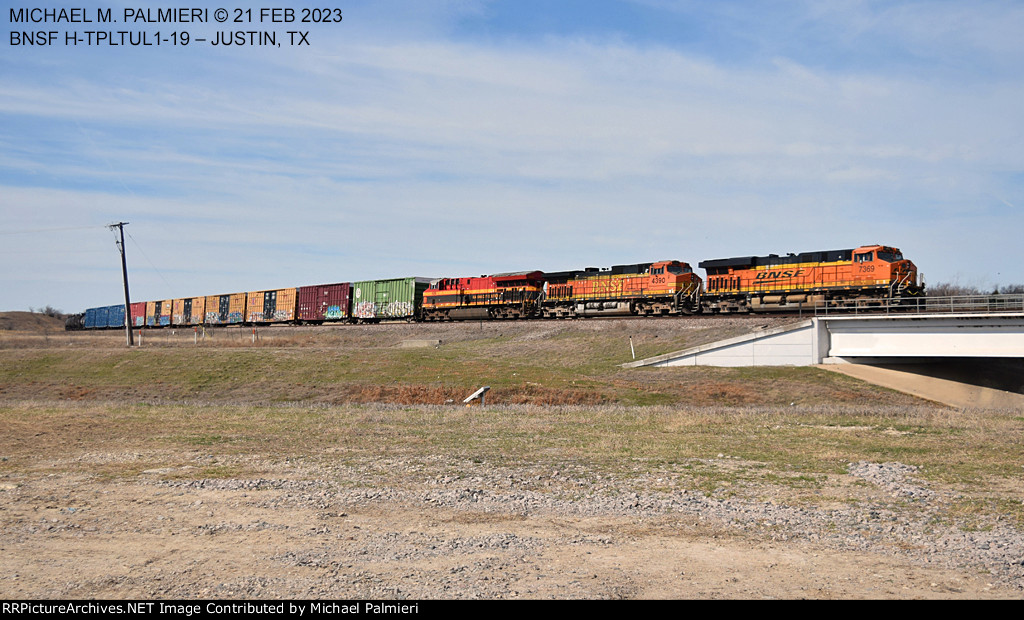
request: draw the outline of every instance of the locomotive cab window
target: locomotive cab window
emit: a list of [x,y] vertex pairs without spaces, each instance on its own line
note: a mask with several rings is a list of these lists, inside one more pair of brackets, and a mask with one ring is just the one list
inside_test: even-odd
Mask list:
[[865,253],[855,254],[854,258],[854,262],[860,263],[867,262],[871,262],[873,259],[873,252],[867,252]]

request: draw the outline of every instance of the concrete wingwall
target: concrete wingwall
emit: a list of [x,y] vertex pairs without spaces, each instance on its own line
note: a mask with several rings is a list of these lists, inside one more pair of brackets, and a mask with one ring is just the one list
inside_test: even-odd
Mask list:
[[623,367],[658,366],[693,366],[702,365],[731,367],[744,366],[797,366],[818,364],[828,353],[828,340],[824,323],[815,318],[790,325],[756,332],[685,350],[623,364]]

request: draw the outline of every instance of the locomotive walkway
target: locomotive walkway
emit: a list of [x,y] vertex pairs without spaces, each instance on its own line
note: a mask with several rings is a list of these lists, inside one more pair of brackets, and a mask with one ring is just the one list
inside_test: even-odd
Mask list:
[[[839,314],[835,309],[822,309],[816,316],[784,326],[624,364],[626,368],[649,366],[798,366],[819,365],[872,382],[959,406],[1024,406],[1024,378],[1019,369],[1024,363],[1024,295],[924,299],[918,308],[888,307],[883,302]],[[984,382],[1001,389],[977,391],[964,386],[985,387]],[[906,389],[911,382],[921,384],[915,389]]]

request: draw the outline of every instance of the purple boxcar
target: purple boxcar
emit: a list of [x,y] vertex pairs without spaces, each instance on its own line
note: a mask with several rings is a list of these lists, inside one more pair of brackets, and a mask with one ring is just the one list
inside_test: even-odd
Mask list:
[[350,316],[351,283],[336,283],[299,287],[298,292],[298,320],[305,322],[317,322],[347,320]]

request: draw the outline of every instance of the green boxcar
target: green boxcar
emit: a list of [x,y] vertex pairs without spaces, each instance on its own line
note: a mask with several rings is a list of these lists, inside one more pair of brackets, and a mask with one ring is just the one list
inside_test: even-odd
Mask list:
[[351,295],[352,317],[363,321],[412,318],[419,316],[424,293],[433,279],[417,277],[400,278],[357,282],[353,283]]

